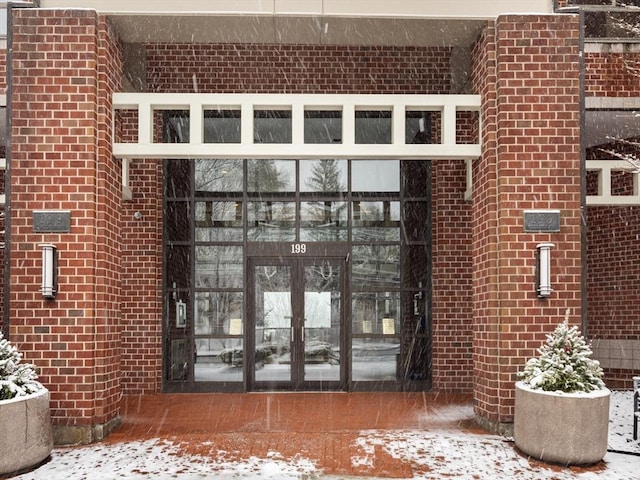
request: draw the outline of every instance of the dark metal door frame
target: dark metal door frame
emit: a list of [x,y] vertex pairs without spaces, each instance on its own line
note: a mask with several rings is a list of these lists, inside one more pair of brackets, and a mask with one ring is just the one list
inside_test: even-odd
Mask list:
[[[346,390],[348,374],[347,368],[349,363],[347,347],[349,327],[347,317],[348,307],[347,282],[347,257],[325,256],[261,256],[248,256],[246,265],[247,279],[247,325],[245,333],[246,352],[245,375],[245,391],[255,391],[274,390],[291,391]],[[304,267],[321,261],[327,261],[341,268],[340,289],[340,372],[339,381],[320,382],[305,380],[304,297],[305,287]],[[291,274],[292,323],[291,328],[291,379],[287,381],[276,381],[272,382],[256,381],[255,376],[256,352],[256,320],[255,297],[256,293],[255,266],[289,266]]]

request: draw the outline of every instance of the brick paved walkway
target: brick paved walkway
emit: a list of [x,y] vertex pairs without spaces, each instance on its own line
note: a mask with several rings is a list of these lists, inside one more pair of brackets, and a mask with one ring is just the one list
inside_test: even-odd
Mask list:
[[362,431],[399,430],[449,430],[482,433],[473,420],[470,396],[421,393],[252,393],[248,394],[170,394],[128,397],[123,400],[121,426],[108,437],[107,442],[117,442],[156,439],[166,439],[178,444],[185,453],[195,454],[219,459],[221,452],[228,461],[239,461],[253,457],[265,458],[277,452],[281,459],[292,460],[303,457],[312,461],[327,474],[346,475],[373,475],[391,478],[411,477],[411,467],[401,459],[393,458],[381,448],[376,448],[373,462],[362,465],[353,462],[361,453],[357,440]]

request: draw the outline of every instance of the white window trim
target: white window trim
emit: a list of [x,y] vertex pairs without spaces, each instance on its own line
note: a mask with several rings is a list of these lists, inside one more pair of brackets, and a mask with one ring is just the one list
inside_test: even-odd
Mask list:
[[[587,172],[597,172],[598,178],[598,190],[596,195],[586,195],[586,206],[631,206],[640,205],[640,173],[634,171],[634,165],[620,159],[612,158],[600,160],[586,160],[585,165]],[[640,97],[586,97],[585,102],[585,110],[595,110],[602,109],[621,110],[640,109]],[[629,195],[612,195],[611,188],[612,173],[621,171],[627,172],[633,175],[633,193]]]
[[[115,93],[113,97],[113,110],[136,110],[138,114],[137,143],[113,143],[113,153],[116,158],[290,158],[336,158],[421,159],[425,160],[452,159],[462,160],[480,158],[481,144],[456,144],[456,112],[461,111],[480,112],[480,95],[374,95],[234,94],[189,94]],[[269,108],[290,109],[292,113],[292,143],[284,144],[253,143],[253,110]],[[342,110],[343,130],[341,144],[304,144],[304,109],[327,109]],[[203,119],[204,110],[219,109],[237,109],[241,111],[241,142],[233,144],[203,143]],[[369,109],[390,110],[392,114],[392,144],[355,144],[355,113],[356,109]],[[190,110],[190,142],[177,144],[153,143],[153,113],[157,110]],[[427,110],[440,111],[442,116],[441,136],[442,144],[405,144],[405,112]]]

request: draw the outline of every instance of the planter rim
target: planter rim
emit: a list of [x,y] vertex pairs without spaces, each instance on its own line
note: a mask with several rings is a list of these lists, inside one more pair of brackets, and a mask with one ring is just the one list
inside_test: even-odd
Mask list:
[[561,397],[578,398],[596,398],[605,397],[610,395],[610,391],[607,387],[589,392],[571,392],[571,393],[560,391],[547,391],[533,388],[527,384],[523,381],[516,382],[516,388],[518,388],[539,394],[553,396]]
[[41,388],[37,392],[29,394],[30,395],[17,396],[13,398],[4,400],[0,400],[0,405],[5,405],[18,402],[23,401],[41,396],[49,393],[48,389],[40,384]]

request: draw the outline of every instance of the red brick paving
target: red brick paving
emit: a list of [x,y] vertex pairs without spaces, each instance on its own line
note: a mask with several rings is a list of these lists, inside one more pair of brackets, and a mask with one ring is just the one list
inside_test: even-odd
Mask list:
[[472,399],[466,395],[421,393],[249,393],[245,394],[166,394],[126,397],[122,403],[122,425],[108,437],[107,442],[141,441],[158,438],[173,441],[186,453],[216,458],[224,451],[225,460],[245,460],[251,457],[267,458],[275,452],[283,459],[307,458],[326,474],[374,476],[390,478],[410,478],[414,472],[410,463],[392,457],[377,446],[372,464],[354,466],[351,459],[362,455],[356,442],[362,430],[392,430],[441,429],[480,433],[487,433],[477,427],[471,415],[460,415],[459,407],[470,406]]

